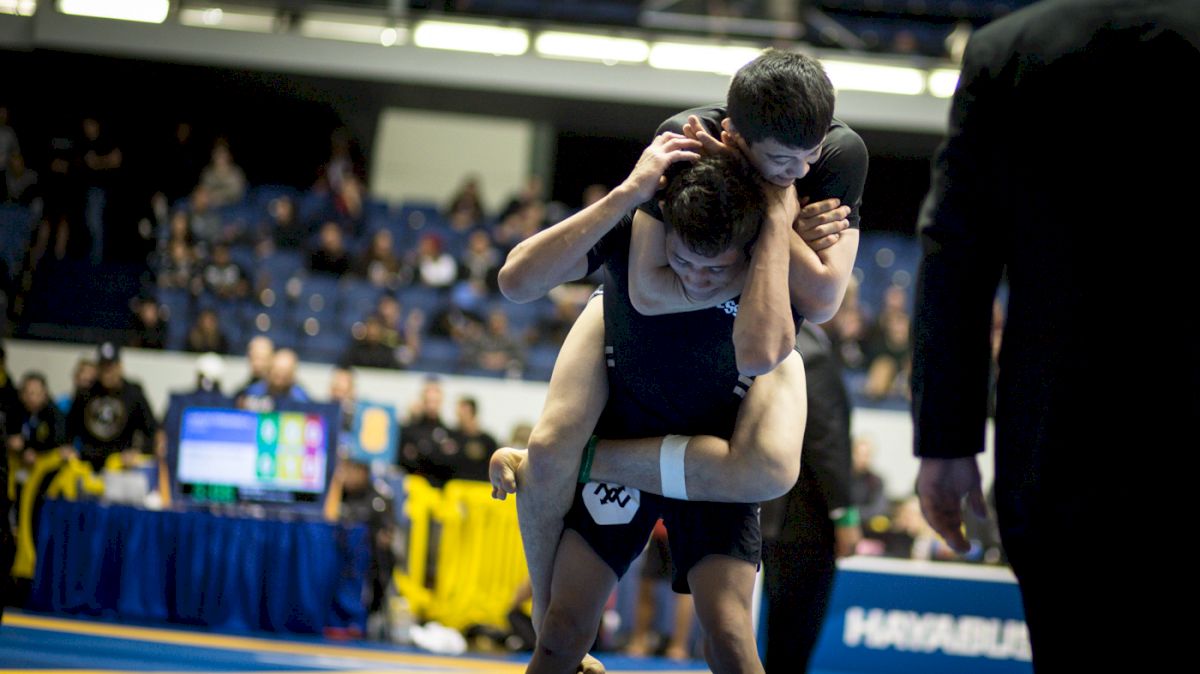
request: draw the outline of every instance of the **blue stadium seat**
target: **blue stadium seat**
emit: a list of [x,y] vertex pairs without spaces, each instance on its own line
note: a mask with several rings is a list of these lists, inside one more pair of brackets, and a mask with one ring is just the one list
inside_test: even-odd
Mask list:
[[345,279],[339,289],[338,308],[339,322],[351,325],[354,321],[361,320],[374,311],[377,304],[384,291],[368,282],[360,279]]
[[397,293],[397,297],[403,308],[407,311],[415,308],[419,308],[424,311],[427,317],[431,318],[449,303],[448,291],[417,285],[401,288]]
[[560,350],[558,346],[539,344],[531,347],[527,354],[527,361],[524,375],[525,379],[541,381],[549,381],[555,363]]
[[28,249],[34,225],[33,213],[28,209],[14,204],[0,204],[0,254],[12,274],[21,261]]
[[461,351],[458,345],[451,340],[443,338],[429,338],[423,341],[421,351],[414,365],[414,369],[442,373],[457,373],[460,365]]
[[341,334],[334,331],[323,330],[314,336],[304,335],[297,339],[297,350],[302,360],[310,362],[335,363],[339,362],[349,346],[350,338],[348,334]]
[[275,185],[263,185],[250,189],[248,196],[248,201],[252,203],[257,207],[264,210],[268,208],[272,200],[282,197],[289,197],[294,201],[299,198],[299,193],[296,189],[289,186]]

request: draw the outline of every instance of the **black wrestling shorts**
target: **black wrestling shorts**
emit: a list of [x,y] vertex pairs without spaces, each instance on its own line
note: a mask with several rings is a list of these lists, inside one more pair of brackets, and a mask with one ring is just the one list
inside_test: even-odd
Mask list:
[[675,570],[672,587],[676,592],[690,593],[687,576],[692,567],[709,555],[725,555],[757,565],[761,558],[761,533],[759,523],[759,508],[758,504],[680,501],[622,486],[598,482],[578,486],[573,504],[565,519],[565,527],[578,532],[597,555],[621,578],[644,548],[657,520],[661,517],[668,531],[668,539]]

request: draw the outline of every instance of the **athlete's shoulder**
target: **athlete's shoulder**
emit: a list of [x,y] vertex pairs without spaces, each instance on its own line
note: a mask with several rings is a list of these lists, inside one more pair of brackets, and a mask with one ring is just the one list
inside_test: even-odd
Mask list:
[[711,134],[719,130],[721,122],[726,116],[726,105],[717,103],[697,107],[682,111],[662,122],[656,131],[656,136],[667,131],[681,133],[684,125],[690,116],[697,116]]
[[831,124],[823,145],[823,153],[833,151],[850,154],[857,157],[867,157],[866,145],[861,136],[843,121],[834,118]]

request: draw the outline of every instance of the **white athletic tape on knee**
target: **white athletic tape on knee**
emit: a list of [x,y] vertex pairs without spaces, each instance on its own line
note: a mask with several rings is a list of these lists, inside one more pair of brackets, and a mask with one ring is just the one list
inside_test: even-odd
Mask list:
[[662,495],[672,499],[688,500],[686,484],[685,465],[685,455],[690,436],[674,435],[666,435],[663,440],[660,449],[660,471],[662,487]]

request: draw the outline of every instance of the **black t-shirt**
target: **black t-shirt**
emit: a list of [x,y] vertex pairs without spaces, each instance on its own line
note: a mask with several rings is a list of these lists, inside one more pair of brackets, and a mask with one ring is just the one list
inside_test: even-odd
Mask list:
[[605,344],[609,386],[608,401],[597,428],[597,435],[608,438],[637,438],[671,434],[731,437],[740,403],[753,380],[737,371],[732,333],[738,305],[736,299],[711,308],[659,316],[644,316],[634,309],[628,295],[629,268],[628,261],[633,219],[627,215],[588,255],[589,275],[603,264]]
[[[834,118],[823,144],[821,154],[804,178],[795,181],[798,196],[809,197],[811,203],[831,198],[838,198],[842,204],[851,206],[850,227],[859,227],[861,202],[868,168],[868,154],[864,143],[859,135],[843,122]],[[695,108],[681,112],[662,123],[655,135],[668,131],[680,133],[689,115],[696,115],[710,134],[720,139],[721,122],[727,115],[725,106],[718,104]],[[662,215],[656,199],[640,206],[643,211],[661,221]]]
[[125,380],[116,391],[109,391],[97,382],[91,389],[80,393],[73,403],[67,421],[69,436],[80,439],[84,455],[98,468],[102,467],[104,459],[109,454],[134,447],[136,441],[144,451],[149,449],[158,424],[140,386]]

